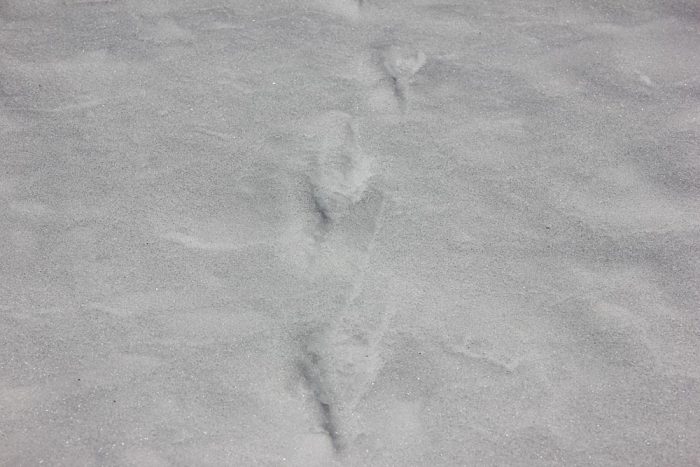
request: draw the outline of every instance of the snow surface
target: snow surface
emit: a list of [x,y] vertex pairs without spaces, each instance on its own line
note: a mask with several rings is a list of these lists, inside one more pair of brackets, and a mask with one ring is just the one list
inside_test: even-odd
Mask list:
[[4,466],[377,465],[698,465],[700,461],[700,5],[696,0],[264,0],[0,0],[0,464]]

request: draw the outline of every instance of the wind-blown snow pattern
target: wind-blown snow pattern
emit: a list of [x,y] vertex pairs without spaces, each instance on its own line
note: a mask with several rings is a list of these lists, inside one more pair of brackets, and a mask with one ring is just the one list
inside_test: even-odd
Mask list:
[[241,465],[342,466],[568,465],[621,466],[698,465],[700,449],[700,5],[692,0],[439,1],[435,0],[0,0],[0,429],[0,465],[113,466]]

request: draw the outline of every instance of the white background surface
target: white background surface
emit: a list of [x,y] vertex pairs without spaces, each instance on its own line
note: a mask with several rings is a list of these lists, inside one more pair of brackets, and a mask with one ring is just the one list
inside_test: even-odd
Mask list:
[[695,1],[457,1],[409,0],[329,1],[2,0],[0,12],[0,465],[49,465],[696,465],[700,455],[700,319],[699,312],[700,180],[700,9]]

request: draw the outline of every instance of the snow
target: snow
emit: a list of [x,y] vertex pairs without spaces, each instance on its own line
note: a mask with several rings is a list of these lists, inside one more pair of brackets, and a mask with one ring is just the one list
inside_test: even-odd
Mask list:
[[700,6],[691,0],[552,1],[322,0],[5,0],[0,2],[0,411],[0,465],[435,465],[695,465],[700,457]]

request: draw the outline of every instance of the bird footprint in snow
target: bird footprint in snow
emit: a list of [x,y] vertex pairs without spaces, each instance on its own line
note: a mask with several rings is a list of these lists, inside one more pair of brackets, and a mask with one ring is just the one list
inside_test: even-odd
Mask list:
[[328,223],[343,217],[348,211],[351,206],[361,200],[366,190],[372,174],[371,160],[361,149],[358,143],[354,126],[348,115],[335,130],[337,136],[328,138],[319,152],[315,163],[316,167],[312,176],[313,202],[323,222]]
[[386,73],[391,78],[395,94],[400,103],[404,106],[407,101],[410,81],[413,77],[425,64],[427,57],[422,51],[409,49],[397,46],[391,46],[384,51],[383,58],[383,66]]
[[359,401],[370,389],[382,365],[382,361],[376,337],[367,330],[347,329],[336,324],[329,329],[313,336],[307,341],[301,365],[302,375],[320,408],[321,426],[329,437],[335,450],[342,451],[358,433],[357,421],[353,413]]

